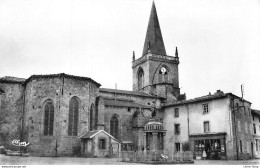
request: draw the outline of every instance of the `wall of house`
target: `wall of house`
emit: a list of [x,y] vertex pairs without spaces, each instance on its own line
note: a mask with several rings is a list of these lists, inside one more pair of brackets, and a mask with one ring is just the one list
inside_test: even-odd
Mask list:
[[19,150],[19,147],[15,147],[15,146],[11,144],[14,139],[20,140],[22,116],[23,114],[23,94],[24,86],[20,83],[0,82],[0,89],[4,91],[5,93],[0,95],[0,146],[5,146],[5,148],[13,150]]
[[[87,81],[79,80],[68,78],[62,78],[54,77],[52,78],[41,78],[33,79],[27,83],[26,90],[25,112],[26,110],[25,118],[24,133],[30,143],[29,150],[32,155],[42,155],[46,156],[61,155],[71,155],[76,154],[78,149],[80,145],[80,141],[77,137],[89,130],[89,114],[91,103],[95,104],[95,99],[97,95],[97,86]],[[79,99],[79,111],[78,132],[78,136],[68,136],[68,125],[69,103],[70,99],[75,96]],[[53,136],[47,136],[43,135],[44,102],[49,99],[54,102],[54,129]]]
[[[175,154],[176,150],[175,147],[175,143],[179,143],[181,144],[186,142],[187,140],[188,142],[188,130],[187,111],[187,107],[183,105],[178,105],[180,106],[168,107],[164,109],[163,124],[164,130],[167,130],[164,139],[164,149],[171,153],[174,152]],[[180,134],[176,135],[175,134],[175,124],[180,124]],[[179,117],[175,117],[174,109],[176,108],[179,108]],[[182,144],[181,146],[181,151],[182,149]]]
[[[252,124],[255,124],[256,129],[256,133],[253,132],[254,144],[253,142],[254,154],[254,158],[260,158],[260,115],[258,115],[254,113],[252,113],[252,117],[251,115],[253,122],[252,120]],[[254,121],[253,119],[254,117]],[[253,127],[252,128],[253,130]]]
[[[231,103],[232,107],[233,129],[233,149],[234,160],[237,156],[237,150],[238,152],[238,159],[249,159],[253,157],[252,154],[251,143],[253,143],[253,136],[252,121],[250,113],[251,109],[250,108],[251,104],[247,102],[242,102],[239,98],[234,98],[234,104],[232,100]],[[241,153],[239,149],[240,147],[240,139],[242,142],[242,151]],[[236,107],[237,102],[239,108]],[[240,126],[240,131],[239,129]]]

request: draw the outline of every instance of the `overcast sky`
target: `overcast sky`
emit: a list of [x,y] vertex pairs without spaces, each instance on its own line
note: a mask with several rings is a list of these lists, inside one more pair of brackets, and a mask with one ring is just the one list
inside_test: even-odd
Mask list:
[[[0,76],[13,76],[26,78],[34,74],[44,74],[65,73],[89,77],[100,83],[104,88],[115,88],[116,82],[118,89],[132,90],[132,52],[136,51],[136,59],[141,56],[149,17],[152,4],[152,0],[0,0]],[[167,55],[174,56],[175,46],[178,46],[180,59],[179,70],[181,92],[186,94],[188,99],[213,93],[219,89],[225,92],[231,92],[241,97],[240,85],[245,84],[245,98],[251,102],[253,108],[260,109],[260,0],[155,0],[159,20],[166,49]]]

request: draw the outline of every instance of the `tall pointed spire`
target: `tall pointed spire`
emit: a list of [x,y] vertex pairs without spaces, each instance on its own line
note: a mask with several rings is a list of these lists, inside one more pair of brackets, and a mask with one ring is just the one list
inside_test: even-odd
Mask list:
[[178,50],[176,45],[175,57],[178,57]]
[[[151,11],[148,26],[145,41],[143,51],[143,55],[146,55],[148,52],[148,48],[152,54],[165,55],[166,55],[166,52],[164,44],[160,27],[159,23],[155,6],[154,2],[153,2]],[[149,45],[149,49],[148,47]]]

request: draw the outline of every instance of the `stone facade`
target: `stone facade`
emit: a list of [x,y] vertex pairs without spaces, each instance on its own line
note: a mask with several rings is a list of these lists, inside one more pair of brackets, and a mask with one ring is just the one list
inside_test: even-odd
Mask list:
[[254,140],[253,144],[254,154],[254,158],[260,158],[260,111],[258,110],[253,109],[251,110],[252,114],[251,116],[252,120],[252,124],[250,125],[252,134],[253,134],[253,138]]
[[11,142],[15,139],[19,139],[21,132],[21,125],[23,117],[23,93],[24,87],[23,83],[19,80],[12,78],[4,78],[0,79],[0,91],[1,89],[0,98],[0,114],[1,112],[0,119],[0,140],[2,143],[2,145],[4,145],[11,149],[15,150],[19,149],[17,147],[13,146]]

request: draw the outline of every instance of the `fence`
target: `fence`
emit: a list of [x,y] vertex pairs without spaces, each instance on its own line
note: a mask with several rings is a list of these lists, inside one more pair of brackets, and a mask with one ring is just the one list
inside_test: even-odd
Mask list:
[[188,161],[192,161],[193,159],[193,155],[191,151],[182,152],[172,153],[165,151],[145,151],[147,152],[141,151],[122,151],[118,153],[118,157],[119,161],[128,161],[147,162],[151,161],[160,162],[170,162],[174,161],[177,162]]

